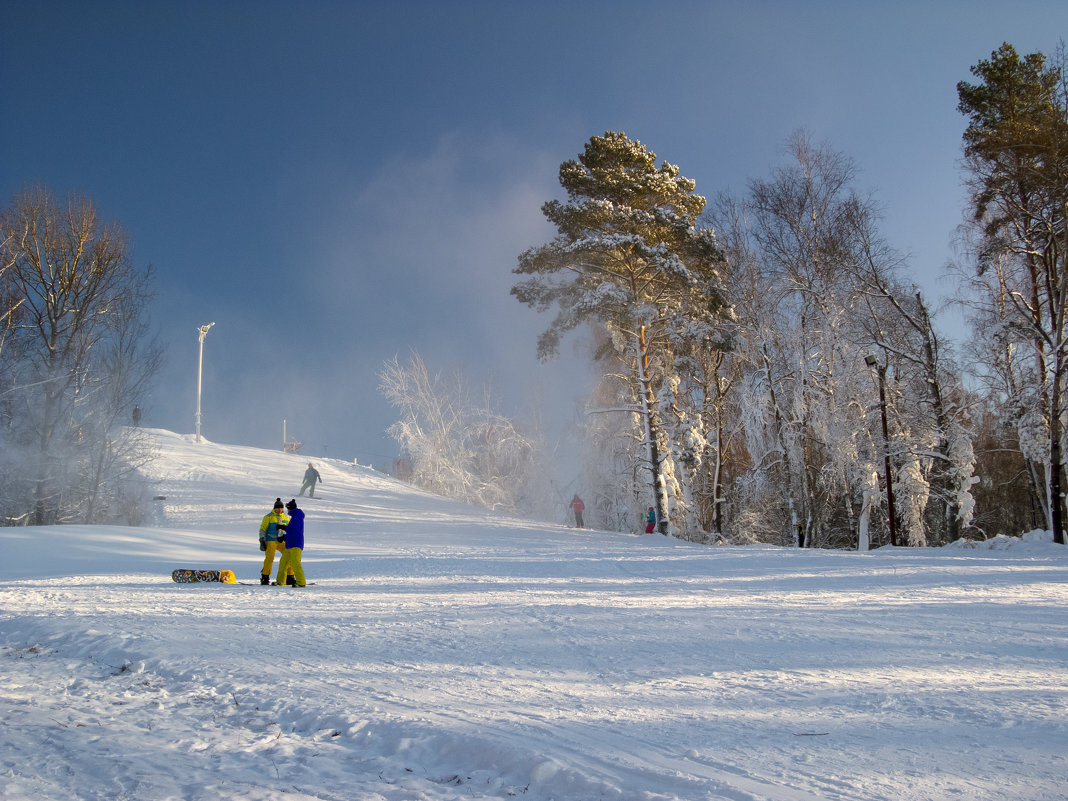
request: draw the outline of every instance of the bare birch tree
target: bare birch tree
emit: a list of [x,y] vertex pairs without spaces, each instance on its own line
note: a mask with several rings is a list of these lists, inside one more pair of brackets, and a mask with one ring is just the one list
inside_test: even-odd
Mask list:
[[146,331],[144,315],[149,296],[150,271],[136,271],[130,262],[125,232],[118,225],[101,223],[90,200],[76,195],[59,202],[47,191],[38,187],[16,195],[9,208],[0,213],[0,259],[9,266],[4,276],[13,304],[13,325],[2,357],[12,373],[10,425],[5,435],[10,482],[5,494],[8,519],[18,519],[28,513],[35,524],[93,520],[107,516],[107,498],[123,460],[137,449],[113,426],[121,411],[132,408],[136,394],[158,366],[159,350]]

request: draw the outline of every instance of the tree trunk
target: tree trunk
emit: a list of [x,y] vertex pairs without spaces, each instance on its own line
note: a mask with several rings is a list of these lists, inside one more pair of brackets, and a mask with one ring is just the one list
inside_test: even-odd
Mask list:
[[657,442],[657,429],[653,418],[655,403],[648,363],[648,347],[645,322],[639,322],[638,357],[637,361],[641,400],[641,412],[646,443],[646,451],[651,477],[651,487],[653,492],[657,521],[657,530],[662,534],[667,534],[669,523],[667,509],[667,492],[661,469],[659,449]]
[[878,477],[876,475],[872,477],[872,483],[876,489],[866,488],[863,492],[862,510],[859,517],[858,530],[858,551],[862,552],[866,552],[870,550],[870,534],[869,534],[872,503],[878,487]]
[[723,446],[723,435],[722,414],[717,411],[716,420],[716,443],[714,451],[715,462],[711,478],[712,490],[712,499],[711,522],[713,532],[718,536],[722,534],[721,488],[725,450]]
[[1063,508],[1064,503],[1062,485],[1063,467],[1061,461],[1061,389],[1063,369],[1063,359],[1059,356],[1055,359],[1051,380],[1050,403],[1050,447],[1049,470],[1049,491],[1050,523],[1053,534],[1053,542],[1065,545],[1065,538],[1063,522]]
[[961,535],[959,488],[954,486],[951,479],[952,471],[948,433],[951,422],[942,395],[938,372],[937,356],[928,311],[919,291],[915,295],[919,309],[920,329],[924,350],[924,370],[938,429],[937,457],[931,482],[935,496],[943,505],[943,527],[935,536],[936,544],[940,545],[957,540]]
[[801,533],[797,509],[795,486],[795,477],[793,472],[789,449],[784,434],[786,425],[781,412],[771,375],[771,360],[765,343],[762,349],[762,354],[767,380],[768,391],[771,402],[776,428],[776,442],[781,450],[783,467],[787,482],[786,490],[791,529],[788,536],[794,545],[800,545]]

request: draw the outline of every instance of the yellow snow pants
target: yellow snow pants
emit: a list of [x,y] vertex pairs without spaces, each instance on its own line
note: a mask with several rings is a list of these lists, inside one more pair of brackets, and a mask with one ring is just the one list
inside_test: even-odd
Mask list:
[[286,548],[279,562],[278,571],[277,583],[281,585],[286,583],[285,575],[292,575],[295,579],[296,585],[301,587],[306,586],[306,577],[301,565],[302,557],[302,548]]
[[[274,558],[276,550],[280,555],[279,563],[280,567],[285,557],[286,549],[283,543],[268,541],[266,544],[265,556],[261,573],[268,576],[272,573]],[[289,569],[289,575],[293,575],[293,571]],[[279,583],[285,583],[284,581]]]

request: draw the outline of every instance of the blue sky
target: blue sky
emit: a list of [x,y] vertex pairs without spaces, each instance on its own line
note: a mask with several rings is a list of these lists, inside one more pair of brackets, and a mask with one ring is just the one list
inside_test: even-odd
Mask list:
[[396,417],[376,388],[384,361],[418,351],[433,371],[462,367],[472,385],[493,382],[505,413],[522,415],[531,404],[549,421],[574,420],[587,379],[581,337],[566,345],[562,361],[542,366],[535,358],[535,338],[549,321],[509,297],[517,255],[553,236],[539,206],[559,194],[557,168],[605,130],[623,130],[696,181],[698,193],[741,192],[783,162],[782,143],[799,126],[856,160],[859,190],[873,192],[884,210],[883,233],[909,260],[915,280],[935,301],[954,292],[941,274],[963,209],[956,83],[1003,42],[1051,54],[1068,29],[1068,2],[628,2],[269,2],[71,2],[0,0],[0,201],[32,183],[92,197],[102,218],[120,221],[130,232],[135,263],[154,266],[158,298],[151,312],[168,357],[154,392],[143,400],[146,424],[188,433],[194,426],[198,326],[215,321],[204,347],[203,434],[211,440],[270,447],[281,443],[282,425],[312,453],[387,465],[397,449],[383,431]]

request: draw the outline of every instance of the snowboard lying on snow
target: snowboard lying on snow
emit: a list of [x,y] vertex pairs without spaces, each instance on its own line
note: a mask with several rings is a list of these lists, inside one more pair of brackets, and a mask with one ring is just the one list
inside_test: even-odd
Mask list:
[[233,571],[229,570],[209,570],[177,569],[172,572],[172,578],[174,582],[183,583],[208,582],[218,582],[231,584],[236,583],[236,577]]

